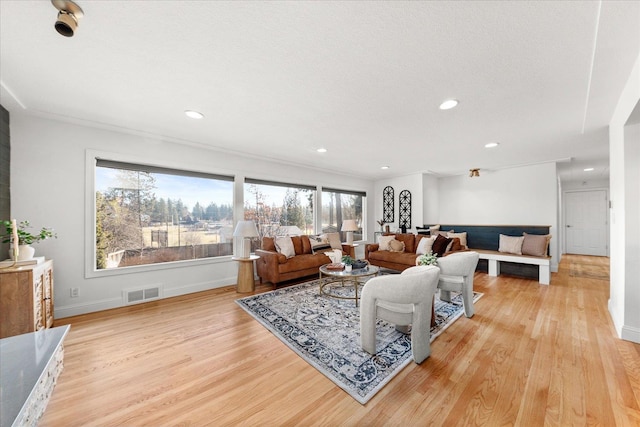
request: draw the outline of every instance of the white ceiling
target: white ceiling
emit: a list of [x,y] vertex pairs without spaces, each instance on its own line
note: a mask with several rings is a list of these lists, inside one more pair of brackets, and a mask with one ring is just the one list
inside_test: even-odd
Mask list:
[[[535,1],[450,1],[430,2],[378,1],[267,1],[76,1],[86,13],[74,38],[58,36],[53,27],[58,12],[49,1],[0,0],[0,102],[13,113],[32,114],[136,133],[180,142],[369,178],[426,172],[444,176],[462,174],[474,167],[491,170],[558,160],[562,180],[608,179],[608,123],[640,48],[640,1]],[[447,112],[437,109],[441,101],[452,97],[460,100],[460,106]],[[184,117],[186,108],[201,111],[206,118],[198,121]],[[485,149],[485,142],[499,141],[497,149]],[[587,175],[581,170],[588,165],[597,169]],[[320,146],[329,149],[324,155],[315,152]]]

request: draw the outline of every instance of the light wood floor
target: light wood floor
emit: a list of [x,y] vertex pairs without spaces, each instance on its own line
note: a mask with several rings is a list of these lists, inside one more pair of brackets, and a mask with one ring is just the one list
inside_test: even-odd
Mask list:
[[[485,294],[477,303],[475,317],[460,319],[432,343],[432,356],[420,365],[411,363],[366,405],[361,405],[299,357],[235,304],[236,294],[233,286],[136,306],[56,321],[56,325],[72,324],[66,340],[65,366],[40,426],[179,426],[224,425],[272,426],[289,425],[362,426],[373,425],[462,425],[503,426],[582,425],[625,426],[640,425],[640,345],[616,339],[607,308],[609,282],[591,271],[582,275],[572,264],[599,266],[599,272],[608,271],[608,258],[565,255],[558,274],[553,273],[550,286],[539,285],[536,281],[508,277],[493,278],[477,272],[473,288]],[[271,286],[259,286],[257,292],[269,291]]]

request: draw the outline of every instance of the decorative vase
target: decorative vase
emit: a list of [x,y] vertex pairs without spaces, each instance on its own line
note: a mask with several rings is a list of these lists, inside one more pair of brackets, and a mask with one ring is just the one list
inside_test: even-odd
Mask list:
[[347,272],[351,272],[352,270],[352,265],[350,264],[346,265],[345,266],[345,271]]
[[[29,245],[19,245],[18,248],[19,252],[17,261],[24,261],[33,259],[35,252],[35,248]],[[13,247],[9,247],[9,256],[12,261],[14,259],[13,255]]]

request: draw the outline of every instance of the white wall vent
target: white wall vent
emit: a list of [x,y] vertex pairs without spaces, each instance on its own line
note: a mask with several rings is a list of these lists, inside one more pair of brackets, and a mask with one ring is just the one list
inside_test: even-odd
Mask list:
[[123,290],[123,301],[124,305],[128,305],[140,303],[158,299],[162,298],[162,286],[158,285],[143,288],[127,289]]

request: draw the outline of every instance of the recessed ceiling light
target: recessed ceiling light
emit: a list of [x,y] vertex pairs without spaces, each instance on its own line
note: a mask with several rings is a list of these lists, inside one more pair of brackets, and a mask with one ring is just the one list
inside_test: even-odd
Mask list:
[[201,113],[196,111],[191,110],[187,110],[184,112],[187,117],[195,119],[201,119],[205,116]]
[[382,166],[381,168],[382,170],[386,170],[389,169],[389,166]]
[[439,107],[442,110],[448,110],[453,108],[457,106],[459,102],[458,100],[454,99],[448,99],[441,103]]
[[589,172],[594,170],[594,168],[592,167],[583,169],[585,172]]
[[319,153],[326,153],[327,151],[327,149],[325,148],[318,148],[316,151]]
[[492,142],[485,144],[484,148],[494,148],[498,146],[500,144],[497,142]]

